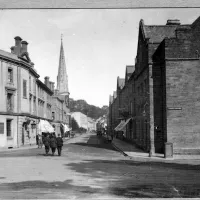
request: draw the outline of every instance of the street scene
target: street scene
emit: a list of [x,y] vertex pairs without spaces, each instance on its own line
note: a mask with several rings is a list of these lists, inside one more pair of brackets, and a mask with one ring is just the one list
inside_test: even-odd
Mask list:
[[0,10],[0,17],[1,22],[0,31],[0,141],[0,199],[121,199],[144,198],[200,198],[200,44],[200,8],[195,9],[104,9],[22,10]]
[[2,152],[0,156],[0,161],[2,164],[0,168],[0,187],[1,199],[114,199],[145,198],[162,198],[199,197],[200,187],[199,160],[180,160],[172,161],[155,160],[147,161],[141,157],[132,158],[125,156],[114,148],[111,144],[106,142],[104,138],[92,133],[79,134],[75,137],[65,141],[61,157],[58,156],[56,151],[54,158],[50,154],[46,157],[44,148],[21,149]]

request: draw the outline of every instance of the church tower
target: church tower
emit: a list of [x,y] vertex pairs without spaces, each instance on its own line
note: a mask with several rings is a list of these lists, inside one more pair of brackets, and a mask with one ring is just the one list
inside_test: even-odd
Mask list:
[[68,81],[68,77],[67,75],[66,66],[64,52],[63,44],[62,39],[62,34],[61,36],[61,42],[60,53],[59,64],[57,80],[57,86],[58,94],[61,95],[65,96],[69,96]]

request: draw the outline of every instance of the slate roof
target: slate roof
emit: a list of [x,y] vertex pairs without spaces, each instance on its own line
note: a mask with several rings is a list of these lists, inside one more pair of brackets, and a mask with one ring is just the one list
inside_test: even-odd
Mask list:
[[122,89],[124,87],[125,83],[125,79],[123,78],[119,78],[118,81],[118,86]]
[[117,96],[117,94],[115,90],[113,93],[113,98],[114,100]]
[[175,37],[176,32],[174,31],[178,28],[188,28],[191,26],[189,25],[143,25],[143,27],[145,38],[149,38],[149,42],[155,42],[159,43],[166,37],[171,38]]
[[128,74],[132,74],[134,72],[135,68],[135,66],[133,65],[128,65],[127,67],[126,65],[127,71]]
[[0,55],[4,56],[8,58],[14,59],[19,61],[20,60],[17,55],[16,55],[12,53],[7,52],[2,50],[0,50]]
[[110,103],[114,102],[113,101],[113,96],[110,95],[109,100]]
[[127,66],[126,67],[126,71],[125,78],[125,82],[128,81],[135,69],[135,66],[133,65],[129,65]]

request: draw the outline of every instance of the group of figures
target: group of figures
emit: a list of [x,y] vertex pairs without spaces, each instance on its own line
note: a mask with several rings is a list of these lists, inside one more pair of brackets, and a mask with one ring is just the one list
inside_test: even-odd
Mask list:
[[44,143],[45,148],[45,152],[47,156],[50,150],[51,147],[52,155],[53,157],[57,148],[58,152],[58,156],[61,156],[61,153],[63,144],[63,140],[60,134],[59,133],[57,137],[56,137],[55,133],[51,134],[45,133],[46,134],[38,135],[36,137],[38,148],[42,148],[42,147]]

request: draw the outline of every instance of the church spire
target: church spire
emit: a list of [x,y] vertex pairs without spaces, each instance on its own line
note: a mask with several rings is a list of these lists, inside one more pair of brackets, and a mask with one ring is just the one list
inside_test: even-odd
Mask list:
[[63,36],[61,33],[61,40],[60,55],[59,64],[57,80],[57,88],[60,95],[69,95],[68,84],[68,76],[67,76],[65,60],[63,44]]

